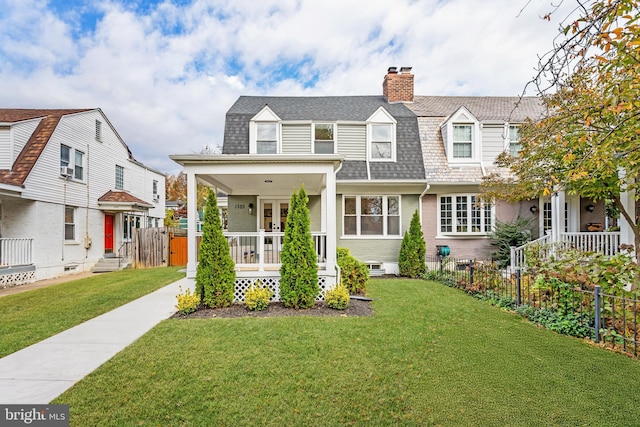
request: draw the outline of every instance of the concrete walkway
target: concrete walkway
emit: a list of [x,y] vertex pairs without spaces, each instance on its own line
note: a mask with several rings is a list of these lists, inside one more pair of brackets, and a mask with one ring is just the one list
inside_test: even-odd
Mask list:
[[176,296],[179,292],[179,285],[184,290],[188,288],[186,279],[182,279],[154,292],[54,336],[0,359],[0,404],[46,404],[58,396],[144,334],[161,321],[169,317],[175,312]]

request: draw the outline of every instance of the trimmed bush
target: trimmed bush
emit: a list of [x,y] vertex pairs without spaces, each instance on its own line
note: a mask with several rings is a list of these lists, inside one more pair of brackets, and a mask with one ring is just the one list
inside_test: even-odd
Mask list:
[[418,210],[416,210],[412,217],[409,230],[404,235],[401,245],[399,256],[399,267],[400,275],[413,278],[422,277],[426,272],[426,264],[425,260],[426,252],[426,247],[420,222]]
[[195,293],[196,292],[192,293],[190,289],[187,289],[183,292],[181,285],[179,288],[180,293],[176,295],[177,301],[177,305],[175,306],[179,313],[183,315],[186,315],[196,311],[200,303],[200,296]]
[[332,289],[325,292],[325,300],[328,306],[334,309],[343,310],[347,308],[350,300],[348,288],[343,285],[339,285]]
[[196,274],[196,293],[200,298],[204,305],[213,308],[225,307],[232,304],[234,297],[235,273],[235,265],[231,257],[229,244],[222,231],[222,225],[215,192],[210,191],[206,202],[202,235],[199,256],[199,262]]
[[265,310],[268,306],[271,299],[273,295],[273,292],[265,286],[259,280],[245,291],[245,298],[244,302],[248,309],[254,311],[260,311]]
[[307,207],[308,199],[303,186],[297,194],[295,189],[290,200],[289,212],[287,218],[281,255],[280,282],[280,300],[285,306],[297,309],[312,307],[319,292],[317,264],[317,257],[310,229],[310,215]]
[[341,272],[340,283],[345,286],[350,294],[358,294],[356,293],[366,294],[366,287],[369,277],[369,271],[367,265],[359,261],[350,254],[350,250],[346,248],[337,248],[337,262]]

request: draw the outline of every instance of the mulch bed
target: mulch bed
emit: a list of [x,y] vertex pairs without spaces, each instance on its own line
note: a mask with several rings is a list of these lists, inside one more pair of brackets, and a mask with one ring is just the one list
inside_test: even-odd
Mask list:
[[286,308],[282,303],[278,302],[270,303],[267,309],[262,311],[252,311],[247,309],[245,305],[241,304],[234,304],[229,307],[216,309],[202,308],[188,315],[183,315],[177,313],[171,317],[180,319],[195,318],[231,318],[254,317],[274,317],[297,316],[342,316],[346,317],[359,316],[373,316],[373,310],[370,301],[351,299],[346,310],[338,310],[328,307],[325,302],[318,302],[312,308],[296,310],[291,308]]

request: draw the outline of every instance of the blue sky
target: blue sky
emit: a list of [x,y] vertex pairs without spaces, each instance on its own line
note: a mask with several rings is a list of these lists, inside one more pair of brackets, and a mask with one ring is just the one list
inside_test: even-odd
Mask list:
[[[534,72],[538,57],[551,49],[564,9],[557,12],[549,22],[540,17],[553,9],[549,0],[297,0],[166,0],[162,1],[82,0],[0,0],[0,99],[4,108],[102,108],[139,161],[171,174],[180,171],[167,155],[199,152],[203,147],[222,144],[225,113],[239,95],[380,95],[382,79],[389,66],[413,66],[417,95],[519,95]],[[565,8],[576,4],[570,0],[562,3]]]

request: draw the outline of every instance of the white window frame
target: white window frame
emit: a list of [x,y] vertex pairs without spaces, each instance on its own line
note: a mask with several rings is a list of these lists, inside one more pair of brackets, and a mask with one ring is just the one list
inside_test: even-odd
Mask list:
[[[65,144],[61,144],[60,149],[60,167],[65,167],[73,169],[73,173],[71,177],[73,180],[78,181],[85,182],[85,176],[84,172],[85,168],[85,153],[70,146]],[[68,150],[69,159],[63,159],[62,155],[63,147]],[[78,154],[80,157],[80,162],[78,162]]]
[[[384,195],[375,194],[377,195],[342,195],[342,222],[341,239],[402,239],[403,235],[402,230],[402,196],[398,194]],[[383,234],[362,234],[362,219],[363,215],[361,211],[361,205],[362,198],[369,198],[372,197],[382,197]],[[348,216],[355,216],[356,222],[356,234],[346,234],[345,230],[346,204],[347,199],[355,199],[356,207],[356,214]],[[398,218],[398,234],[388,234],[388,223],[391,216]],[[393,215],[389,215],[389,205],[388,200],[392,197],[397,198],[398,202],[398,213]]]
[[280,154],[282,151],[281,143],[282,139],[281,135],[282,131],[281,120],[267,105],[262,110],[251,119],[249,123],[249,154],[258,154],[258,126],[266,124],[276,126],[276,154]]
[[[396,162],[397,146],[396,136],[397,132],[397,121],[391,114],[382,107],[381,107],[367,119],[367,159],[371,162]],[[380,158],[374,157],[374,149],[373,145],[376,141],[373,138],[373,128],[378,125],[387,125],[391,127],[391,140],[390,157],[386,158]]]
[[[123,166],[115,164],[115,189],[122,190],[124,190],[124,183],[125,179],[124,177],[125,173],[125,169]],[[121,171],[121,175],[119,178],[119,171]]]
[[[311,124],[312,140],[312,152],[315,154],[335,154],[337,149],[337,127],[335,123],[323,122],[315,122]],[[330,140],[333,144],[333,149],[331,153],[316,153],[316,142],[321,141],[327,143],[329,142],[329,140],[316,140],[316,126],[331,126],[333,129],[333,140]]]
[[[64,205],[64,242],[76,242],[76,208],[72,206]],[[69,226],[71,231],[72,236],[68,239],[67,230]],[[69,211],[71,214],[71,218],[68,217]],[[69,223],[69,218],[71,220]]]
[[[478,194],[471,194],[467,193],[463,194],[457,193],[452,194],[437,194],[437,232],[438,236],[486,236],[493,231],[495,224],[495,204],[483,204],[479,207],[475,207],[475,202],[478,198]],[[451,197],[451,230],[443,230],[443,199]],[[458,210],[458,198],[465,198],[464,204],[466,209]],[[462,219],[466,220],[466,230],[459,230],[458,227],[464,226],[457,221]],[[474,221],[479,224],[479,231],[473,231]],[[487,219],[487,213],[490,215]]]
[[[441,126],[441,130],[446,153],[449,164],[459,164],[463,165],[472,163],[477,165],[481,158],[482,135],[480,122],[463,106],[452,115],[449,120],[445,121]],[[454,157],[454,145],[453,132],[454,126],[471,126],[472,133],[471,138],[471,157]]]
[[[521,149],[521,146],[519,134],[520,125],[516,124],[511,124],[511,123],[506,126],[507,137],[507,141],[506,148],[509,152],[511,156],[516,157]],[[512,138],[512,129],[515,129],[516,134],[516,138]],[[518,146],[518,150],[514,153],[514,146]]]
[[[457,161],[465,161],[473,159],[474,155],[474,128],[473,123],[452,123],[452,140],[451,145],[452,149],[451,156]],[[470,140],[456,140],[455,137],[456,134],[455,129],[458,128],[466,128],[470,129]],[[469,146],[469,156],[460,156],[456,155],[456,146],[458,145]]]
[[101,142],[102,140],[102,122],[96,119],[95,122],[95,138],[96,140]]

